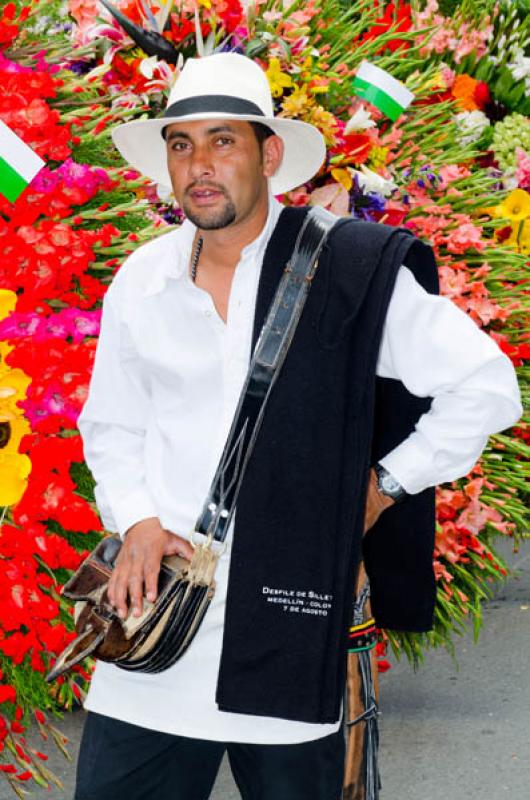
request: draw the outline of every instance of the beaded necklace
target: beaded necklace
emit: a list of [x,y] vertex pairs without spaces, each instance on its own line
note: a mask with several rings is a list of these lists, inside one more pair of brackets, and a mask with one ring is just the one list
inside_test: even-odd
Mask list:
[[199,259],[203,244],[203,238],[201,235],[198,239],[193,255],[191,266],[191,279],[195,283],[198,264]]

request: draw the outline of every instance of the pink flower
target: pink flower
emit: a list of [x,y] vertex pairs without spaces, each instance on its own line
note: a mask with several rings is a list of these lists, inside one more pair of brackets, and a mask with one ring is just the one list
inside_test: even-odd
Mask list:
[[45,319],[34,312],[23,313],[14,311],[9,314],[5,319],[0,322],[0,339],[15,339],[23,337],[33,337],[39,334],[42,330],[45,324]]
[[450,89],[453,85],[455,80],[456,74],[450,67],[444,66],[441,70],[442,79],[447,89]]
[[470,170],[466,167],[458,165],[446,165],[441,167],[438,173],[441,179],[444,188],[454,181],[458,180],[464,177],[469,177],[471,174]]
[[481,240],[482,228],[470,222],[459,225],[446,236],[446,245],[449,252],[457,254],[461,254],[472,248],[480,251],[484,249],[485,243]]
[[74,342],[76,343],[83,340],[85,336],[95,336],[99,335],[101,313],[101,309],[91,311],[87,311],[71,307],[64,309],[55,316],[60,318],[62,323],[67,327],[68,335],[72,336]]
[[337,183],[330,183],[316,189],[311,193],[311,203],[314,205],[319,205],[329,210],[338,216],[344,216],[348,214],[349,202],[349,197],[348,193],[344,187]]
[[446,265],[441,265],[438,269],[440,284],[440,293],[450,298],[461,296],[465,292],[468,290],[469,286],[466,273],[462,270],[456,270]]
[[488,521],[497,524],[502,523],[502,516],[497,510],[483,504],[477,497],[471,501],[468,505],[460,514],[456,522],[457,527],[464,527],[476,536],[478,535]]
[[80,29],[85,29],[95,21],[98,11],[98,5],[97,0],[68,0],[68,6],[70,13],[76,21]]
[[466,308],[472,318],[480,324],[487,325],[494,319],[505,320],[511,315],[509,309],[501,307],[492,301],[488,297],[478,296],[474,297],[465,298]]
[[519,188],[526,189],[530,189],[530,156],[520,147],[516,147],[517,166],[515,174]]

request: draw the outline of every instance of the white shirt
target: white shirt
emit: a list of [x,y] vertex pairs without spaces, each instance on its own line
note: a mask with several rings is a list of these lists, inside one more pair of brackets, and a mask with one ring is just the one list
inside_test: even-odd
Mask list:
[[[271,194],[267,221],[260,235],[243,249],[232,280],[226,325],[217,312],[210,294],[193,283],[188,271],[195,226],[189,221],[137,249],[123,264],[104,297],[100,334],[87,400],[78,419],[86,461],[96,481],[95,498],[105,529],[123,534],[131,525],[147,517],[158,516],[163,527],[187,538],[199,514],[218,463],[249,364],[255,301],[264,251],[283,207]],[[419,419],[415,431],[380,461],[410,493],[463,476],[473,467],[491,434],[515,424],[523,412],[514,367],[493,340],[448,298],[429,294],[417,282],[408,268],[402,266],[398,271],[385,322],[376,374],[401,380],[413,394],[434,397],[430,410]],[[214,700],[221,649],[228,572],[234,517],[229,528],[226,551],[218,563],[216,595],[191,646],[172,668],[155,675],[125,671],[98,660],[84,708],[151,729],[202,739],[263,743],[294,743],[318,738],[336,731],[341,723],[319,724],[219,711]]]

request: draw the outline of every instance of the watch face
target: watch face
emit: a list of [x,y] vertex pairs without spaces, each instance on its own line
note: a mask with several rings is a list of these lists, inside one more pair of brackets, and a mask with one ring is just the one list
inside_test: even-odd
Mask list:
[[381,487],[382,491],[390,494],[399,493],[402,488],[398,481],[391,475],[387,473],[382,476],[381,481]]

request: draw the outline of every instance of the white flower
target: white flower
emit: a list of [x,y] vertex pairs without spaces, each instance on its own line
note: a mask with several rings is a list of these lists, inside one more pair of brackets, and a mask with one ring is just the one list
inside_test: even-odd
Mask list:
[[357,175],[360,188],[366,193],[370,192],[374,192],[386,197],[390,196],[397,186],[393,181],[384,178],[375,172],[369,169],[365,165],[361,165],[360,170],[351,169],[352,175]]
[[139,66],[139,70],[142,75],[148,79],[152,79],[154,72],[158,65],[158,60],[156,55],[150,57],[142,59]]
[[518,188],[518,181],[514,169],[510,169],[505,171],[504,175],[502,177],[502,185],[505,190],[512,190]]
[[530,77],[530,58],[524,56],[524,51],[520,48],[514,48],[514,60],[510,63],[507,64],[508,68],[511,72],[512,75],[515,80],[525,80]]
[[365,110],[364,106],[361,104],[356,110],[347,123],[344,130],[344,134],[348,134],[354,131],[368,129],[376,126],[376,123],[372,119],[369,112]]
[[475,110],[471,111],[464,111],[455,115],[454,120],[457,126],[458,132],[457,138],[460,144],[464,146],[472,143],[480,139],[484,129],[490,125],[490,121],[486,115],[480,110]]
[[161,183],[157,183],[155,188],[157,196],[159,197],[160,201],[165,203],[169,202],[173,198],[174,200],[173,190],[169,187]]

